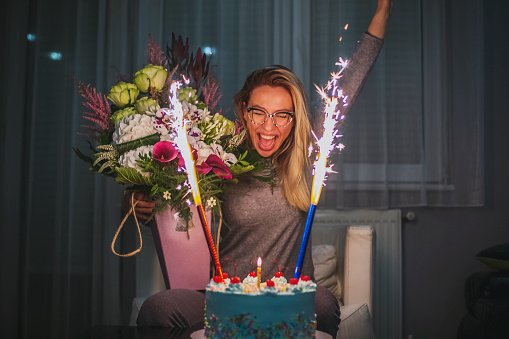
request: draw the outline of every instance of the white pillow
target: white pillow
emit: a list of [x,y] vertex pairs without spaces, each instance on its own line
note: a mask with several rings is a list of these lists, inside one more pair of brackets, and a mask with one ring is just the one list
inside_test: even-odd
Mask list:
[[316,283],[330,290],[340,302],[342,292],[341,284],[336,271],[337,269],[337,265],[336,250],[334,246],[330,245],[318,245],[312,247],[312,258],[315,270],[315,275]]

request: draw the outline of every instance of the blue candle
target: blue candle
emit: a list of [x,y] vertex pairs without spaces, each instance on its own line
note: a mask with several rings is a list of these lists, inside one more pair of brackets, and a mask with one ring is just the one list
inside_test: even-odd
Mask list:
[[308,214],[305,228],[301,245],[298,259],[297,264],[294,275],[294,278],[299,279],[300,277],[300,273],[304,258],[310,233],[314,218],[316,206],[315,204],[311,204],[310,207]]

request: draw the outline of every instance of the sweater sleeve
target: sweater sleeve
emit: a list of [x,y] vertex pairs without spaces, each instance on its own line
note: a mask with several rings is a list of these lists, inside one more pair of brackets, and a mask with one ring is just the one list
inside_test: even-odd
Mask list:
[[[368,33],[364,33],[361,38],[353,54],[349,60],[347,65],[343,71],[342,76],[339,80],[339,88],[343,90],[343,94],[348,97],[347,102],[349,105],[343,108],[342,113],[346,115],[361,92],[364,85],[375,63],[383,45],[384,41]],[[323,114],[318,114],[315,117],[315,130],[321,130],[323,119]]]
[[339,87],[343,89],[343,93],[348,96],[348,106],[343,110],[343,114],[346,114],[354,103],[361,91],[375,63],[383,45],[383,40],[380,39],[368,33],[364,33],[357,47],[342,74],[343,76],[339,82]]

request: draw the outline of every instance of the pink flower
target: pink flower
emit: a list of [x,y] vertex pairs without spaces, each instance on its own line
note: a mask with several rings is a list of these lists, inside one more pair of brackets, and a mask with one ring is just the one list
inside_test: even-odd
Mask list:
[[[180,153],[178,153],[178,166],[182,168],[185,168],[185,163],[184,159]],[[195,160],[197,159],[197,151],[193,148],[191,148],[192,152],[192,159]]]
[[176,158],[179,153],[178,151],[171,142],[167,141],[161,141],[157,143],[156,143],[153,148],[153,158],[161,162],[165,163],[170,161]]
[[196,169],[199,173],[204,174],[208,174],[211,170],[220,178],[228,179],[232,179],[232,175],[227,165],[225,165],[223,161],[215,154],[212,154],[208,156],[207,160],[200,165],[196,165]]

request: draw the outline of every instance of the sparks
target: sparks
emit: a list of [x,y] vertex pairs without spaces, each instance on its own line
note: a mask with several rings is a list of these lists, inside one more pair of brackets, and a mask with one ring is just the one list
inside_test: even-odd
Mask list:
[[[182,84],[178,82],[173,82],[168,95],[170,106],[167,113],[175,119],[170,119],[171,126],[175,132],[174,144],[177,146],[184,161],[185,169],[187,173],[188,181],[184,185],[191,188],[186,194],[191,192],[193,196],[195,205],[196,205],[201,224],[205,234],[211,256],[213,259],[216,272],[220,275],[223,282],[224,282],[218,254],[214,245],[212,236],[206,219],[205,212],[201,199],[196,173],[194,160],[193,160],[191,147],[187,139],[186,126],[189,121],[185,119],[181,102],[178,100],[177,91]],[[186,202],[189,206],[193,203],[187,198]]]
[[327,160],[332,150],[336,148],[340,150],[344,147],[342,144],[337,145],[334,143],[335,139],[341,136],[337,128],[338,120],[342,121],[345,117],[338,108],[338,106],[346,107],[347,98],[338,86],[338,81],[341,77],[341,73],[348,64],[348,60],[344,60],[340,58],[336,65],[340,66],[340,70],[331,74],[331,78],[324,88],[320,88],[315,86],[324,103],[324,111],[323,134],[320,139],[313,133],[319,151],[313,167],[313,179],[311,195],[311,204],[309,209],[298,258],[294,274],[294,278],[299,279],[300,273],[316,209],[327,174],[332,172],[332,165],[327,166]]
[[[341,136],[336,128],[338,121],[342,122],[345,118],[345,115],[341,113],[339,107],[347,107],[347,96],[344,95],[343,90],[338,87],[338,81],[341,77],[341,74],[348,64],[348,60],[344,59],[340,57],[336,65],[340,67],[340,71],[331,73],[331,78],[323,89],[316,86],[318,94],[321,96],[325,106],[324,111],[323,134],[320,139],[313,133],[319,151],[313,167],[313,180],[311,196],[311,204],[317,205],[328,173],[332,172],[332,165],[327,167],[327,160],[331,152],[335,149],[339,149],[340,151],[344,148],[343,144],[336,145],[334,141]],[[348,25],[344,27],[347,29]]]
[[181,102],[177,99],[177,90],[182,85],[178,82],[173,82],[170,88],[169,99],[172,108],[170,114],[170,115],[174,117],[172,126],[176,134],[174,142],[179,150],[184,161],[189,183],[196,206],[201,204],[201,198],[195,170],[194,161],[193,161],[191,149],[187,139],[186,126],[188,122],[184,117],[182,106]]
[[[310,143],[310,145],[308,149],[308,157],[310,157],[313,151],[313,147]],[[314,133],[313,134],[314,136]],[[316,136],[315,137],[316,139]]]
[[342,60],[344,59],[340,57],[338,62],[335,63],[335,65],[337,65],[341,67],[342,67],[342,69],[346,68],[347,64],[348,64],[348,60]]
[[327,100],[325,110],[325,117],[323,125],[324,128],[323,135],[316,143],[319,149],[319,152],[316,160],[314,164],[314,172],[312,189],[311,200],[312,204],[317,205],[326,176],[328,172],[327,159],[331,151],[335,148],[334,141],[339,131],[335,127],[338,117],[338,111],[335,110],[338,102],[338,98],[334,97]]

